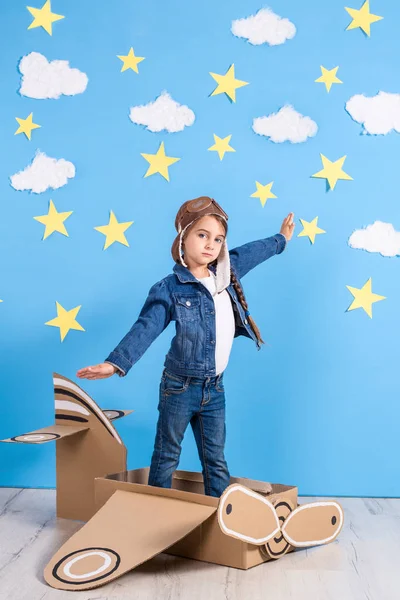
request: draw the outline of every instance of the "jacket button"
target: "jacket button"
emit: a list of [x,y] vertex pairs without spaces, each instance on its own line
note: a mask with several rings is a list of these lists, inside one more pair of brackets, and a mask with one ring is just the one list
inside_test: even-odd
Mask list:
[[248,320],[246,318],[244,321],[245,324],[248,324]]
[[211,344],[215,344],[215,340],[211,340]]
[[215,311],[213,310],[209,312],[211,313],[210,314],[214,315],[215,313]]
[[189,306],[191,306],[191,302],[190,301],[186,301],[186,305]]

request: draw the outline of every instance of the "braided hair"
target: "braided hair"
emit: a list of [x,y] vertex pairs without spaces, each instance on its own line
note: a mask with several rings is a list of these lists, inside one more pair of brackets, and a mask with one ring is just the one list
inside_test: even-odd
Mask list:
[[[243,308],[245,312],[246,319],[247,319],[255,335],[259,344],[265,344],[265,343],[261,336],[259,329],[254,320],[250,314],[247,301],[242,287],[233,270],[231,266],[230,273],[231,282],[235,290],[240,303]],[[223,227],[225,231],[225,235],[227,235],[228,227],[227,222],[221,216],[214,214],[213,217],[220,222]],[[192,226],[189,226],[187,231],[184,233],[183,240],[189,232]],[[217,259],[208,264],[212,266],[217,265]]]
[[245,297],[242,286],[236,277],[231,267],[231,282],[237,294],[239,300],[245,312],[245,315],[257,339],[259,344],[263,344],[265,343],[261,336],[259,329],[251,315],[248,309],[248,304]]

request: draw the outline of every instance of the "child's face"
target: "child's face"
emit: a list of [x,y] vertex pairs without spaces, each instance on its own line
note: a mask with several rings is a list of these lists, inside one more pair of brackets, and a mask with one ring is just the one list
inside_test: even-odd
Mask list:
[[189,232],[183,243],[184,259],[186,263],[189,267],[200,265],[206,265],[212,262],[218,257],[225,240],[225,230],[223,226],[217,219],[212,216],[205,216],[200,219],[191,227]]

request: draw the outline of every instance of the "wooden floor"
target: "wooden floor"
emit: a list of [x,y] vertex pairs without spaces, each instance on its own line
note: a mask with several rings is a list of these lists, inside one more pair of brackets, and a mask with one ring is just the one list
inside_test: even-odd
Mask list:
[[[338,499],[344,508],[345,522],[342,532],[337,540],[327,546],[294,552],[275,562],[270,562],[246,571],[237,570],[192,560],[161,555],[106,586],[89,591],[75,593],[54,590],[45,584],[42,573],[45,565],[63,542],[83,525],[79,522],[55,518],[55,490],[41,490],[0,488],[0,600],[45,600],[77,597],[81,600],[112,600],[116,599],[145,600],[320,600],[400,600],[400,499]],[[309,498],[301,498],[300,503],[307,502]],[[312,497],[311,502],[323,499]]]

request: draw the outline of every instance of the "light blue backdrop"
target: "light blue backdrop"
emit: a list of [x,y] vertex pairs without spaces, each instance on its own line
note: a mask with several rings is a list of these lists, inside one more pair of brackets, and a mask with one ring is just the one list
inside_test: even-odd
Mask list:
[[[170,247],[175,234],[174,217],[182,201],[201,195],[213,195],[229,214],[229,248],[276,233],[288,211],[295,211],[296,232],[286,251],[249,273],[242,281],[251,311],[268,345],[258,352],[250,339],[236,338],[225,375],[227,399],[227,457],[232,474],[298,485],[301,494],[324,495],[400,496],[398,440],[400,410],[398,359],[400,286],[399,260],[348,248],[347,241],[351,232],[381,219],[400,229],[398,178],[400,136],[366,136],[343,108],[346,101],[356,93],[399,92],[400,4],[392,0],[371,3],[371,11],[385,18],[372,26],[370,39],[359,30],[344,31],[351,20],[339,0],[274,1],[271,8],[297,25],[297,36],[280,46],[253,46],[230,34],[231,20],[254,14],[262,5],[249,1],[158,2],[53,0],[52,10],[67,17],[54,25],[52,38],[42,28],[26,30],[32,19],[21,0],[2,3],[1,71],[0,250],[0,357],[1,439],[53,423],[53,370],[75,380],[77,368],[103,361],[136,319],[150,286],[173,270]],[[128,467],[149,465],[156,425],[159,378],[174,327],[170,325],[125,378],[81,383],[103,408],[133,408],[135,413],[116,424],[128,448]],[[36,100],[19,96],[18,61],[31,51],[42,52],[49,60],[64,59],[90,77],[86,93],[57,100]],[[1,444],[0,449],[1,486],[51,487],[55,485],[54,445],[34,446]],[[152,133],[128,120],[129,107],[153,101],[164,89],[196,113],[196,123],[178,134]],[[52,157],[68,159],[76,165],[76,177],[62,188],[37,195],[13,190],[8,177],[30,164],[37,148]],[[252,132],[252,118],[273,113],[286,103],[318,123],[318,135],[302,144],[275,144]],[[309,177],[321,169],[320,151],[333,161],[346,154],[345,170],[355,181],[339,181],[334,192],[325,192],[325,181]],[[139,153],[154,153],[163,139],[169,156],[182,157],[170,170],[170,184],[157,175],[144,179],[148,165]],[[224,73],[233,62],[237,77],[251,84],[237,91],[237,103],[230,103],[224,95],[208,97],[216,85],[208,72]],[[107,223],[110,208],[120,221],[135,221],[126,234],[130,248],[115,244],[103,252],[104,237],[93,228]],[[75,211],[66,222],[69,238],[56,233],[42,242],[43,226],[32,219],[47,212],[50,198],[59,211]],[[371,276],[374,291],[388,299],[373,305],[373,320],[362,309],[346,312],[353,299],[345,285],[361,288]],[[56,316],[56,300],[68,310],[82,304],[78,319],[86,331],[70,331],[62,344],[58,329],[43,324]],[[312,220],[316,215],[327,234],[318,236],[314,246],[297,235],[302,229],[298,219]],[[222,138],[232,133],[231,145],[237,150],[220,162],[216,153],[208,152],[214,132]],[[320,66],[336,67],[343,85],[334,85],[330,93],[313,81],[320,76]],[[147,59],[139,64],[139,74],[124,72],[116,55],[127,54],[130,47]],[[184,444],[181,468],[199,470],[200,466],[190,430]],[[259,199],[250,198],[256,182],[273,182],[276,196],[262,208]],[[31,142],[18,134],[15,117],[25,118],[31,112],[41,128],[33,132]],[[361,0],[354,0],[350,5],[360,9]]]

